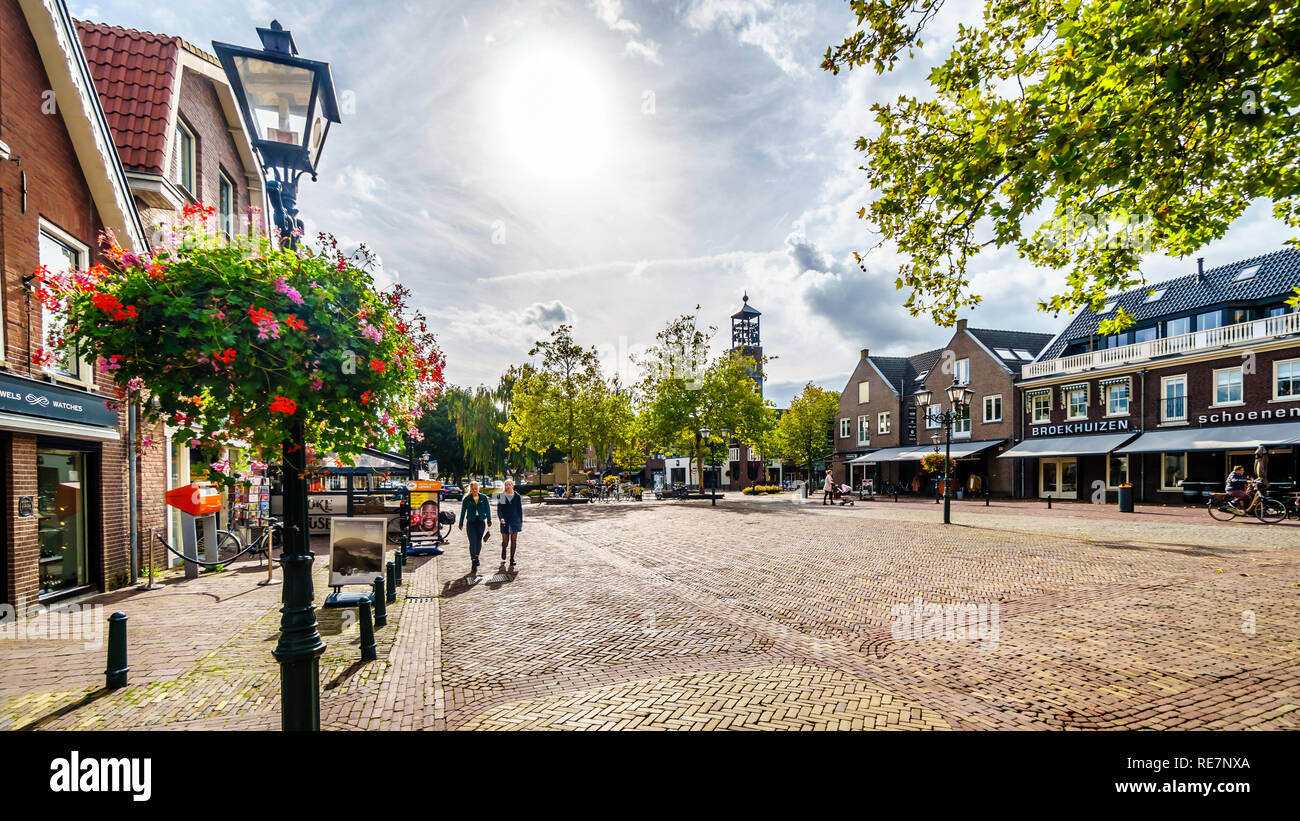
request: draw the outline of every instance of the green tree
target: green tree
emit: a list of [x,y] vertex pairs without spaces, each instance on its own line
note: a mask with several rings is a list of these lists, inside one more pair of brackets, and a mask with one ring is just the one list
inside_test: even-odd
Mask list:
[[729,429],[744,442],[762,439],[771,416],[764,413],[764,402],[755,389],[752,373],[764,364],[730,351],[709,362],[708,348],[716,327],[699,328],[696,315],[686,314],[673,319],[657,334],[655,343],[638,362],[642,370],[640,393],[645,396],[644,417],[640,430],[649,446],[658,450],[690,453],[699,467],[700,489],[703,489],[704,448],[700,430],[706,427],[713,431]]
[[590,397],[587,423],[588,441],[595,455],[602,478],[613,454],[623,447],[632,435],[635,418],[630,394],[619,386],[616,379],[610,382],[602,380],[594,394]]
[[802,463],[807,465],[809,481],[813,480],[813,463],[827,457],[832,453],[830,436],[838,410],[839,392],[825,390],[809,382],[799,396],[795,397],[777,424],[778,450],[797,464]]
[[592,398],[604,383],[595,348],[581,348],[573,339],[571,326],[565,324],[554,330],[549,340],[540,340],[529,350],[529,356],[541,359],[536,365],[521,369],[514,387],[512,411],[506,424],[510,448],[524,448],[543,453],[552,446],[560,450],[569,469],[566,485],[571,488],[572,461],[575,455],[582,456],[590,440],[589,427]]
[[453,482],[457,481],[469,471],[463,443],[458,432],[455,418],[460,406],[468,401],[468,394],[463,388],[448,385],[434,408],[426,413],[420,423],[420,430],[423,436],[422,448],[429,451],[438,462],[439,475]]
[[[1173,3],[1160,0],[985,0],[983,25],[961,28],[947,59],[930,73],[928,97],[901,96],[893,103],[873,105],[880,133],[857,140],[876,199],[860,211],[903,254],[896,287],[910,289],[906,305],[914,315],[927,311],[940,324],[951,325],[959,308],[979,303],[967,275],[967,261],[985,247],[1012,248],[1038,266],[1066,269],[1065,290],[1041,302],[1040,309],[1056,312],[1101,306],[1107,294],[1143,281],[1137,266],[1146,252],[1184,256],[1221,237],[1253,200],[1270,201],[1277,217],[1294,228],[1300,221],[1300,60],[1300,5],[1272,0],[1217,0],[1211,3]],[[834,72],[870,64],[878,75],[890,71],[904,54],[910,59],[944,0],[851,0],[860,29],[826,53],[823,68]],[[1108,334],[1133,322],[1122,310],[1101,328]]]
[[493,476],[504,466],[506,447],[508,442],[504,427],[507,415],[498,405],[494,391],[481,386],[456,405],[454,410],[457,435],[460,439],[467,464],[475,475]]

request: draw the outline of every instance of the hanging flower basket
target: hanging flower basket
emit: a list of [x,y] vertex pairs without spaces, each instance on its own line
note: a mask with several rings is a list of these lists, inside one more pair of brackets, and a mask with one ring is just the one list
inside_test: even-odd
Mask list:
[[219,459],[221,449],[232,440],[243,440],[261,459],[274,458],[296,423],[302,423],[308,450],[336,454],[345,460],[367,447],[399,449],[406,435],[420,438],[416,422],[442,389],[444,359],[422,315],[408,313],[406,289],[376,290],[371,273],[376,261],[364,245],[353,255],[343,254],[331,236],[321,234],[315,250],[277,250],[264,238],[233,243],[206,228],[212,208],[190,205],[172,246],[144,256],[123,250],[108,236],[102,237],[109,263],[57,276],[38,269],[38,298],[65,321],[49,343],[52,350],[67,346],[93,358],[115,383],[118,401],[152,398],[139,404],[147,422],[162,421],[180,431],[213,467],[212,480],[225,485],[235,482],[234,468]]
[[928,473],[939,475],[951,475],[955,470],[955,460],[949,459],[942,453],[927,453],[921,460],[921,468]]

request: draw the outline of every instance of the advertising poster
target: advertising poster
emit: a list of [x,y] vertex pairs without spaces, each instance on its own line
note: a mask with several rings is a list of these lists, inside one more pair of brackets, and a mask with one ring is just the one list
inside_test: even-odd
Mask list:
[[384,575],[384,560],[388,519],[384,517],[332,517],[330,521],[330,565],[329,586],[360,584],[370,585],[376,577]]

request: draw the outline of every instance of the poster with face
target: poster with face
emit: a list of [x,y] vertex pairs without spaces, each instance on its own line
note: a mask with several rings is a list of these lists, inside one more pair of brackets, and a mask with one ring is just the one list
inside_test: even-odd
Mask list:
[[427,499],[420,503],[413,521],[413,528],[422,532],[435,533],[439,530],[438,513],[438,502]]
[[335,517],[330,519],[330,586],[361,584],[371,585],[376,577],[384,575],[384,556],[386,543],[387,517],[357,517],[351,518]]

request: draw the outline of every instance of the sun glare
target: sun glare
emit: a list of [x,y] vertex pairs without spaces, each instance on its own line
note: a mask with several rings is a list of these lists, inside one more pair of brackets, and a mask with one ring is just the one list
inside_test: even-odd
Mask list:
[[524,48],[510,58],[490,81],[491,107],[489,114],[494,158],[514,181],[532,180],[550,185],[584,181],[600,173],[609,159],[612,110],[610,87],[597,61],[578,52],[554,46]]

